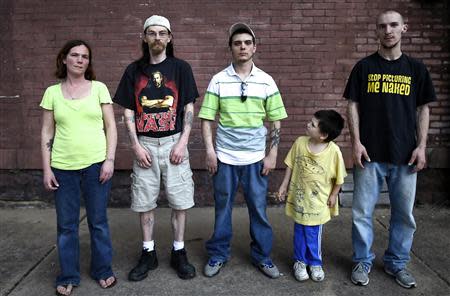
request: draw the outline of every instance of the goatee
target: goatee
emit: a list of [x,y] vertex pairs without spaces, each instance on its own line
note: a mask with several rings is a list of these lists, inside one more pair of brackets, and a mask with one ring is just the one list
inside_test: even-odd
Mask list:
[[150,45],[150,49],[153,55],[158,55],[162,53],[166,49],[166,45],[160,42],[155,42]]

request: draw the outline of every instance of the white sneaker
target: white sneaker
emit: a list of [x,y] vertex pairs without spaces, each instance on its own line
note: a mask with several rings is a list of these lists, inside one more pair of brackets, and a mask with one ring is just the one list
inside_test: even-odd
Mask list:
[[314,281],[318,282],[323,281],[325,276],[324,272],[322,268],[322,266],[310,266],[311,279]]
[[300,281],[304,281],[309,279],[309,276],[306,269],[306,265],[304,262],[300,261],[296,261],[294,264],[293,268],[294,272],[294,277],[295,275],[296,280]]

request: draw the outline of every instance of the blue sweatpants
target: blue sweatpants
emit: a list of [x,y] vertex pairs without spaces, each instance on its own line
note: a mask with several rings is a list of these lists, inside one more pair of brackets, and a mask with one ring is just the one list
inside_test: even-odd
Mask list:
[[294,223],[294,259],[297,261],[301,261],[305,263],[310,266],[322,266],[321,242],[322,234],[322,229],[323,225],[310,226]]

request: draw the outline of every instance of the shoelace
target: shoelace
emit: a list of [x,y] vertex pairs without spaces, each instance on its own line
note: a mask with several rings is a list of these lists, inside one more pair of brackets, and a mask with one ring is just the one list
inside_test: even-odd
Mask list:
[[365,268],[364,264],[360,263],[359,263],[354,267],[354,271],[356,272],[360,272],[362,271],[367,272],[366,268]]
[[208,263],[209,265],[209,266],[213,267],[217,266],[221,264],[222,263],[214,260],[212,260]]

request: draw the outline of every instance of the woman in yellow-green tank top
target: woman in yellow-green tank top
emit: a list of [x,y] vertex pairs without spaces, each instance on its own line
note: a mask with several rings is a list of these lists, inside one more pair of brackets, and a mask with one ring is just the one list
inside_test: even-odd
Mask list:
[[43,109],[43,118],[41,136],[41,147],[43,171],[43,182],[46,189],[54,192],[57,217],[57,246],[61,271],[56,280],[56,295],[70,295],[74,287],[80,284],[79,249],[79,241],[78,228],[81,197],[83,197],[91,236],[91,254],[90,275],[103,288],[113,287],[117,281],[112,269],[112,248],[107,216],[107,206],[111,185],[111,180],[114,170],[114,160],[117,141],[117,134],[111,98],[108,89],[103,83],[96,81],[92,63],[92,52],[90,46],[82,40],[73,40],[66,43],[60,51],[56,59],[57,69],[54,75],[62,81],[46,89],[40,105]]

